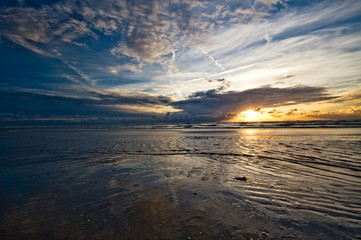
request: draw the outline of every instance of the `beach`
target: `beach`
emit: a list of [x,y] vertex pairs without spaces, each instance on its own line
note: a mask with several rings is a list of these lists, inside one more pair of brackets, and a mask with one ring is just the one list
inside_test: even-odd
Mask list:
[[0,132],[0,239],[252,239],[361,239],[361,127],[352,125],[342,126],[320,124],[258,125],[227,124],[134,125],[130,126],[105,125],[89,126],[26,127],[3,128]]

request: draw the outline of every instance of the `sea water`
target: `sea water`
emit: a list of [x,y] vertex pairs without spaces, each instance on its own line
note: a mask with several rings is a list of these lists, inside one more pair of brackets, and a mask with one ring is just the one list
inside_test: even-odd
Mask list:
[[0,131],[0,239],[361,239],[361,127],[357,123],[294,123],[211,124],[111,125],[5,128]]

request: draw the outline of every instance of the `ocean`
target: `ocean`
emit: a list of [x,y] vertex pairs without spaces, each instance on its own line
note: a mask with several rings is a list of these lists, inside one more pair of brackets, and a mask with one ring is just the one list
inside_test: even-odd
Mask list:
[[173,124],[127,125],[111,124],[33,127],[4,127],[0,129],[0,239],[233,239],[361,239],[361,121],[314,121],[308,122]]

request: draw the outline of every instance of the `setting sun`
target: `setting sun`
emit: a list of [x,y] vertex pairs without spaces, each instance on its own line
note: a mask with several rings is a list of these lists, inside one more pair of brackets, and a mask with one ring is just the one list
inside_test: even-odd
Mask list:
[[241,112],[238,116],[238,118],[243,120],[244,121],[257,121],[261,120],[259,118],[261,117],[261,113],[257,111],[252,110],[248,110],[248,111]]

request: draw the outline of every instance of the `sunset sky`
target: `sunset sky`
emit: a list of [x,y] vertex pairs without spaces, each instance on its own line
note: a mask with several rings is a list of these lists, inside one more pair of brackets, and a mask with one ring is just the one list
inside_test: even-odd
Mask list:
[[296,0],[237,0],[208,1],[186,0],[110,0],[106,1],[92,0],[53,0],[9,0],[0,2],[0,122],[33,121],[53,121],[168,122],[223,121],[264,121],[340,119],[361,119],[361,0],[355,0]]

